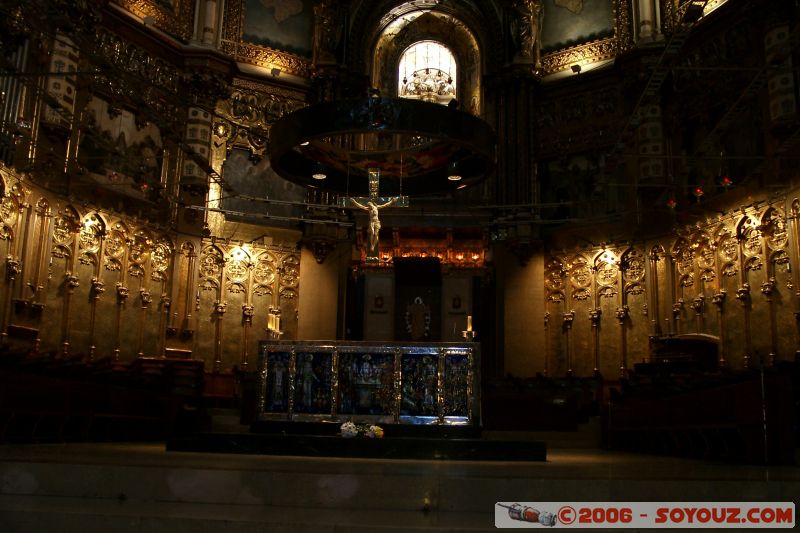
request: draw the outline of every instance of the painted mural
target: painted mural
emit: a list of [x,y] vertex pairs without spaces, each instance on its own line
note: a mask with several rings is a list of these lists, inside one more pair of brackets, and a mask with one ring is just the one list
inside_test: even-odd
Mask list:
[[544,0],[541,45],[543,54],[549,52],[599,39],[614,36],[613,0]]
[[304,57],[310,58],[312,53],[313,5],[312,0],[246,0],[243,33],[242,37],[243,41],[295,54]]
[[223,209],[244,213],[249,215],[229,215],[230,219],[248,219],[248,222],[259,223],[270,220],[270,224],[285,225],[290,223],[280,218],[297,217],[302,214],[302,207],[268,202],[264,200],[273,200],[303,203],[306,195],[305,189],[282,178],[273,171],[268,158],[258,159],[255,163],[248,150],[234,149],[223,164],[223,176],[237,194],[236,196],[223,196],[221,203]]
[[86,125],[83,130],[78,153],[78,162],[93,180],[107,190],[141,199],[155,200],[159,192],[163,159],[163,145],[159,128],[152,124],[141,120],[130,111],[113,107],[107,101],[93,96],[86,108]]

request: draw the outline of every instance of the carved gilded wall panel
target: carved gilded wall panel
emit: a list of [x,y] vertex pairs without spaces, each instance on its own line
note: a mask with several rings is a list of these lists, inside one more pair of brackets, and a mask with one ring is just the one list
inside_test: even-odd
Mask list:
[[[140,353],[158,355],[158,324],[149,319],[142,311],[154,284],[160,286],[169,279],[170,272],[164,261],[172,254],[169,238],[145,228],[130,231],[128,222],[119,216],[68,203],[34,186],[27,193],[30,208],[25,217],[25,230],[20,234],[6,232],[7,239],[13,240],[8,256],[20,252],[19,270],[23,283],[16,283],[7,278],[3,302],[10,304],[5,307],[4,325],[20,328],[36,336],[36,346],[41,350],[56,351],[66,355],[78,355],[89,358],[108,356],[131,358]],[[140,302],[135,306],[126,305],[129,291],[128,280],[142,278],[136,287]],[[0,212],[0,218],[6,227],[16,230],[20,222],[10,224],[8,208],[17,204],[6,199]],[[158,254],[149,254],[153,241],[158,243]]]
[[225,313],[220,316],[221,331],[219,341],[224,348],[220,355],[221,359],[237,365],[241,359],[244,328],[244,312],[250,292],[250,279],[252,275],[252,262],[250,254],[241,247],[226,250],[225,262],[225,274],[223,290],[226,307]]
[[548,375],[563,375],[567,370],[565,342],[569,339],[564,334],[571,323],[568,319],[572,301],[568,299],[569,284],[568,286],[566,259],[562,257],[551,257],[545,261],[545,311],[544,320],[546,337],[545,342],[544,372]]
[[[2,299],[4,324],[36,334],[38,349],[91,358],[110,357],[127,362],[139,356],[159,356],[167,349],[184,350],[183,355],[205,360],[207,370],[225,370],[254,361],[258,341],[264,338],[268,312],[280,312],[284,339],[296,337],[300,257],[296,247],[184,240],[176,247],[174,236],[125,216],[68,203],[36,187],[23,198],[9,187],[3,167],[0,203],[0,251],[6,251]],[[26,259],[14,259],[20,253]]]
[[150,17],[157,28],[165,32],[180,38],[185,41],[191,38],[195,7],[195,1],[189,0],[113,0],[113,2],[140,18]]
[[297,330],[297,310],[299,290],[299,281],[300,257],[299,253],[286,254],[281,260],[281,272],[280,289],[278,303],[281,312],[282,320],[282,329],[288,338],[296,338]]
[[564,280],[565,269],[561,261],[555,258],[549,258],[545,264],[545,280],[546,298],[548,302],[559,303],[564,302],[566,288]]
[[592,366],[592,372],[609,377],[618,374],[620,365],[612,355],[619,348],[619,337],[611,334],[618,331],[617,322],[615,318],[617,309],[621,306],[621,289],[619,249],[607,248],[595,254],[593,265],[594,281],[592,307],[589,311],[589,320],[591,328],[590,339]]
[[80,279],[77,270],[78,263],[77,259],[81,218],[76,209],[70,205],[66,205],[57,210],[54,216],[53,226],[51,255],[53,259],[50,286],[54,292],[49,291],[48,306],[45,310],[45,322],[47,317],[47,311],[54,310],[59,311],[49,322],[55,326],[50,328],[44,328],[41,337],[44,344],[54,344],[66,355],[70,354],[72,328],[74,313],[73,297],[76,289],[80,286]]
[[275,89],[267,85],[236,86],[241,84],[234,83],[230,97],[219,101],[216,111],[220,119],[213,126],[214,145],[224,145],[228,153],[236,146],[250,151],[255,155],[264,156],[269,140],[269,132],[271,125],[283,116],[305,106],[304,97],[301,93]]
[[718,330],[716,313],[713,312],[712,300],[718,289],[719,281],[717,271],[716,248],[711,235],[707,231],[697,230],[690,236],[691,246],[695,256],[695,277],[696,281],[691,301],[687,302],[692,311],[689,315],[696,323],[693,329],[697,332],[712,334]]
[[593,371],[593,348],[592,323],[595,319],[595,313],[593,286],[594,280],[593,266],[589,259],[582,254],[575,254],[566,261],[570,288],[568,298],[570,303],[564,313],[563,324],[568,341],[565,346],[568,350],[567,357],[567,371],[579,375],[591,375]]
[[195,356],[204,360],[206,367],[213,367],[215,362],[221,355],[221,346],[215,343],[221,330],[221,321],[227,308],[222,287],[225,254],[219,247],[211,243],[201,248],[198,258],[198,285],[196,313],[198,324],[196,330],[197,338],[195,342],[196,351]]
[[759,349],[761,343],[757,335],[753,336],[753,324],[764,323],[767,319],[766,313],[757,304],[761,301],[758,297],[759,288],[763,281],[763,247],[762,236],[759,228],[758,217],[756,213],[747,213],[737,223],[737,238],[739,242],[740,270],[740,285],[737,291],[737,298],[743,308],[743,322],[745,341],[741,356],[745,366],[750,366]]
[[0,166],[0,220],[0,251],[5,258],[1,269],[2,281],[6,287],[4,295],[0,300],[0,330],[5,341],[6,331],[9,323],[13,293],[22,284],[20,277],[23,271],[23,264],[19,253],[25,251],[21,249],[21,240],[17,236],[23,224],[25,196],[30,192],[23,188],[19,182],[15,182],[14,176],[6,173],[4,167]]
[[726,223],[718,225],[713,232],[713,246],[716,252],[715,256],[717,277],[715,289],[710,301],[711,311],[715,312],[717,319],[717,330],[710,332],[719,337],[720,364],[727,367],[730,357],[731,346],[742,345],[743,341],[736,339],[742,327],[731,327],[743,323],[742,307],[737,304],[735,297],[737,292],[739,271],[738,244],[734,227]]
[[550,257],[545,260],[544,273],[545,302],[544,325],[545,338],[543,359],[544,363],[542,371],[547,376],[559,371],[553,365],[555,364],[554,355],[561,352],[561,322],[555,318],[563,315],[566,298],[565,268],[560,258]]
[[234,365],[252,364],[258,340],[264,338],[269,310],[280,311],[283,338],[296,338],[297,324],[297,297],[299,289],[299,256],[294,250],[272,246],[213,244],[209,243],[202,248],[199,255],[198,278],[198,337],[196,341],[197,355],[205,361],[207,368],[229,368]]
[[760,358],[768,365],[783,360],[793,360],[798,341],[796,274],[792,266],[800,251],[800,230],[796,218],[800,213],[800,202],[788,203],[791,215],[787,217],[781,200],[749,206],[707,222],[676,230],[675,235],[624,248],[613,246],[570,252],[563,257],[552,256],[545,261],[544,279],[546,315],[545,320],[546,344],[551,375],[563,375],[571,368],[576,375],[591,375],[595,366],[606,378],[613,378],[649,356],[648,335],[704,334],[718,341],[720,364],[736,369],[755,366]]
[[791,328],[794,332],[794,336],[795,345],[800,346],[800,269],[796,268],[800,263],[800,198],[794,197],[791,202],[787,202],[789,214],[787,218],[789,239],[788,249],[790,257],[790,261],[789,265],[796,265],[792,270],[792,306],[794,322]]
[[650,327],[652,309],[648,302],[647,258],[642,248],[630,248],[622,254],[620,261],[620,267],[622,274],[622,293],[620,301],[615,313],[616,321],[621,330],[620,335],[620,344],[616,347],[619,352],[621,369],[630,368],[632,364],[647,359],[648,338]]
[[790,336],[786,335],[779,335],[779,331],[784,330],[791,325],[793,284],[791,268],[791,260],[789,252],[789,237],[786,217],[782,208],[778,206],[769,206],[763,213],[760,219],[760,227],[762,231],[764,244],[765,278],[760,287],[760,291],[765,300],[769,319],[769,359],[772,364],[779,353],[790,353],[794,344]]
[[646,278],[649,294],[647,302],[651,326],[648,333],[653,336],[658,336],[670,334],[673,326],[670,313],[662,313],[663,302],[670,302],[672,292],[668,266],[671,261],[663,244],[658,243],[649,245],[647,278]]
[[[6,241],[6,244],[10,244],[13,239],[14,228],[17,222],[19,209],[19,204],[17,199],[12,195],[8,195],[4,194],[0,200],[0,239]],[[6,248],[6,252],[9,250]]]
[[[90,213],[82,218],[78,239],[78,278],[90,280],[78,292],[79,296],[76,300],[76,312],[81,316],[87,317],[87,320],[78,322],[83,327],[79,328],[84,337],[78,341],[78,345],[88,345],[88,359],[94,359],[97,353],[96,336],[96,328],[97,310],[100,298],[105,290],[105,286],[102,280],[103,262],[103,240],[107,234],[106,220],[98,213]],[[73,343],[77,340],[73,337]]]
[[686,324],[691,318],[689,306],[693,297],[693,291],[695,282],[694,261],[694,254],[690,244],[686,238],[680,236],[671,247],[672,269],[671,277],[674,281],[672,299],[672,314],[674,323],[675,333],[680,334],[691,330],[691,326]]

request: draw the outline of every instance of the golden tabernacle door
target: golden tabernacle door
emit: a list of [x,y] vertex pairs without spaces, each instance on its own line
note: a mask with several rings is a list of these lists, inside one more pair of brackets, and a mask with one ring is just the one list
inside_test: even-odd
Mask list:
[[262,420],[322,421],[346,421],[385,423],[469,425],[478,426],[480,421],[479,374],[479,343],[378,343],[350,341],[261,341],[259,348],[259,386],[257,419]]

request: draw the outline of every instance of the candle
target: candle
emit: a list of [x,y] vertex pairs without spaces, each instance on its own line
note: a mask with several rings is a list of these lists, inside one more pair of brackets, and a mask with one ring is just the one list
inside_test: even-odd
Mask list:
[[276,326],[275,330],[278,331],[280,331],[280,325],[281,319],[280,315],[275,315],[275,320]]
[[467,331],[472,331],[472,315],[468,315],[467,318]]
[[269,330],[273,330],[274,328],[274,315],[273,315],[270,313],[267,318],[267,327]]

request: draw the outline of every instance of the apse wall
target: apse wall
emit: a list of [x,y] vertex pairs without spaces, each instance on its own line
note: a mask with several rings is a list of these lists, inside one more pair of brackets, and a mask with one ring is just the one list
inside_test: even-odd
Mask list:
[[[165,354],[203,359],[207,370],[227,370],[234,366],[255,366],[258,341],[264,338],[268,312],[279,312],[285,339],[297,339],[301,280],[300,232],[269,228],[253,242],[200,237],[170,232],[130,216],[95,208],[87,201],[77,202],[48,191],[6,167],[0,166],[2,200],[0,204],[0,251],[6,258],[2,266],[2,288],[0,295],[2,330],[9,328],[9,336],[34,344],[40,352],[52,351],[64,356],[81,355],[90,358],[110,357],[125,362],[140,356],[159,356]],[[331,285],[333,306],[312,307],[319,316],[306,324],[305,333],[312,339],[336,330],[336,279]],[[326,283],[313,268],[305,274],[312,288]]]
[[[734,370],[794,360],[799,333],[798,328],[798,257],[800,200],[797,193],[754,201],[743,206],[736,206],[691,225],[678,225],[669,235],[637,242],[613,242],[596,246],[590,245],[542,254],[543,274],[535,258],[523,269],[528,279],[540,281],[545,289],[541,299],[531,300],[514,287],[506,287],[505,370],[516,375],[546,374],[589,376],[597,369],[606,379],[616,379],[622,371],[649,357],[650,338],[701,333],[718,342],[720,363]],[[540,328],[535,323],[528,329],[518,326],[533,319],[542,320],[542,336],[532,333]],[[519,299],[507,302],[514,293]],[[505,283],[513,284],[513,274]]]

